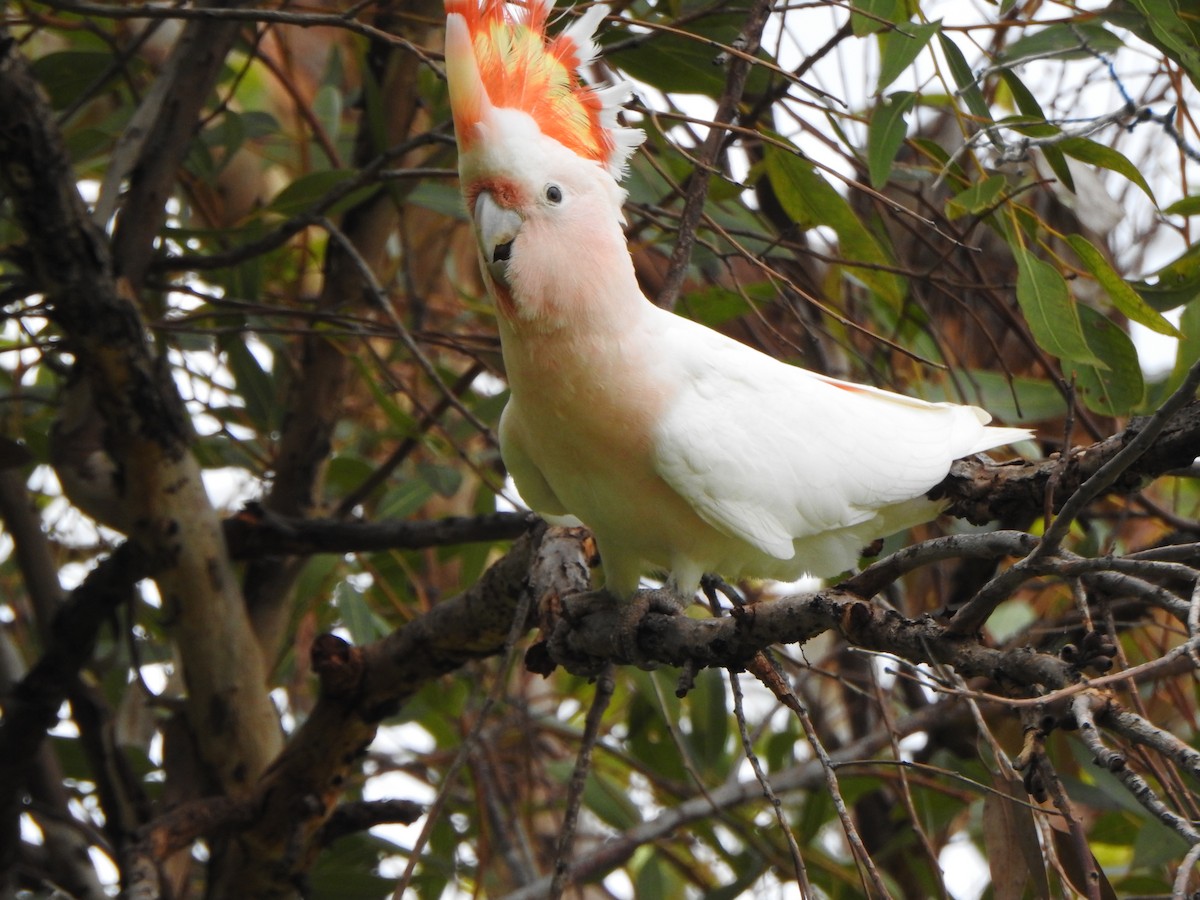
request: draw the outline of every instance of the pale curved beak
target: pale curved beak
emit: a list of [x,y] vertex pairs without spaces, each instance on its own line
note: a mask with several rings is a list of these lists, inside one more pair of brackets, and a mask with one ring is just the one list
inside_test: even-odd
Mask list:
[[511,256],[513,242],[524,221],[516,211],[500,206],[488,191],[481,191],[476,198],[474,209],[475,228],[483,261],[492,277],[498,284],[508,287],[507,266]]

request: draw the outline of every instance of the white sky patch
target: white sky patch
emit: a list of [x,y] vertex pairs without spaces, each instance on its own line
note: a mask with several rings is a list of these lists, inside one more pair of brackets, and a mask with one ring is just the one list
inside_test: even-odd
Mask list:
[[986,859],[964,833],[953,835],[939,855],[939,862],[942,868],[946,889],[955,900],[979,900],[991,881]]
[[[380,727],[369,751],[385,757],[399,765],[432,752],[437,744],[425,729],[414,723]],[[433,787],[403,772],[393,770],[369,776],[363,786],[363,799],[367,801],[399,799],[410,800],[427,806],[434,801],[436,793]],[[409,848],[415,844],[425,824],[425,816],[408,825],[392,824],[374,826],[370,832],[399,846]],[[378,873],[385,878],[401,878],[408,860],[401,855],[382,860]]]

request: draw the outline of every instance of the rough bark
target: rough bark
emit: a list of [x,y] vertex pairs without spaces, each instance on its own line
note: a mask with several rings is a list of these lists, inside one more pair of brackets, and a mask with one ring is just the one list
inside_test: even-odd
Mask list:
[[54,117],[15,42],[5,33],[0,40],[0,106],[6,111],[0,126],[0,178],[26,235],[24,262],[91,387],[113,439],[109,451],[127,471],[136,472],[126,499],[134,525],[132,540],[157,573],[158,585],[182,659],[188,690],[188,711],[203,758],[221,787],[233,793],[246,791],[280,747],[277,715],[266,694],[264,664],[249,627],[240,591],[232,573],[219,522],[201,483],[199,469],[189,447],[191,436],[183,404],[162,360],[152,355],[130,286],[117,280],[107,237],[92,222],[76,189],[72,170]]

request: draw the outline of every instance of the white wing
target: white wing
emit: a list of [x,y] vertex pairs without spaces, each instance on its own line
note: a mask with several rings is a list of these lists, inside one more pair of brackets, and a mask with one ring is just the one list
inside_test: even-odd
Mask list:
[[833,380],[778,361],[690,321],[665,313],[656,324],[666,365],[679,371],[682,383],[655,433],[655,469],[709,524],[783,561],[794,557],[794,540],[867,522],[886,507],[917,499],[943,479],[954,459],[1025,436],[1016,429],[987,429],[988,414],[974,407],[929,403],[872,388]]

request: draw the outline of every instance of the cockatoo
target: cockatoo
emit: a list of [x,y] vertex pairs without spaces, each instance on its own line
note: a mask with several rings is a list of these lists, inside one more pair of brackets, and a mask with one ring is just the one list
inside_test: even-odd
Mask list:
[[622,228],[624,192],[618,182],[643,133],[617,125],[617,109],[630,93],[627,85],[591,88],[577,74],[598,52],[591,35],[607,10],[594,5],[554,38],[545,29],[554,0],[507,4],[499,0],[447,0],[446,69],[458,145],[461,187],[477,238],[483,277],[495,303],[510,396],[498,427],[502,456],[522,497],[540,514],[577,516],[595,534],[607,592],[629,599],[649,570],[666,571],[679,595],[692,596],[705,573],[793,580],[805,573],[825,578],[850,569],[871,542],[937,516],[940,506],[925,495],[945,477],[953,460],[1028,437],[1026,430],[988,426],[990,415],[977,407],[923,401],[825,376],[782,362],[654,304],[640,290]]

